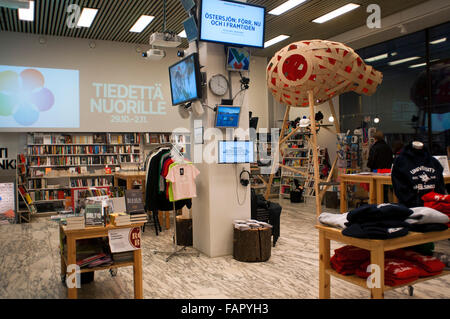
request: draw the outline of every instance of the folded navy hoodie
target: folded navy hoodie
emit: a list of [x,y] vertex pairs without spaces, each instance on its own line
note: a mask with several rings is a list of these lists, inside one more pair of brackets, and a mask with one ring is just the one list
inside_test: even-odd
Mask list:
[[440,163],[424,148],[420,150],[414,148],[410,142],[395,160],[393,166],[391,174],[392,182],[395,194],[399,200],[399,203],[409,207],[417,207],[425,205],[421,199],[423,195],[433,190],[438,193],[442,194],[446,194],[443,176],[443,169]]

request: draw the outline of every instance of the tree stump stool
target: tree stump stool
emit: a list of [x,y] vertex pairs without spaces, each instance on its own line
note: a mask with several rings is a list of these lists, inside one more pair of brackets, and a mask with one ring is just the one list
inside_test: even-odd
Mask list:
[[184,246],[192,246],[193,244],[192,219],[188,219],[184,218],[181,215],[176,217],[176,229],[177,245]]
[[248,262],[263,262],[268,260],[271,255],[271,241],[272,229],[267,227],[262,227],[258,228],[254,228],[242,230],[235,228],[234,227],[233,249],[233,258],[239,261]]

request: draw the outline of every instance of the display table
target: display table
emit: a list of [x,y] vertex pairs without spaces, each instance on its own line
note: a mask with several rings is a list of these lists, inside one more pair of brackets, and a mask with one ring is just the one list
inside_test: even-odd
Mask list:
[[[369,183],[369,204],[380,204],[384,202],[384,198],[383,185],[392,185],[391,175],[372,173],[369,174],[346,174],[340,175],[340,212],[343,213],[347,212],[348,208],[347,203],[347,185],[350,183]],[[450,175],[444,175],[444,183],[446,184],[450,183]],[[398,201],[394,193],[394,202],[398,202]]]
[[[361,239],[342,235],[341,230],[336,228],[319,225],[315,225],[319,232],[319,298],[326,299],[330,298],[330,277],[331,275],[369,290],[371,298],[375,298],[379,299],[384,298],[384,292],[393,289],[401,287],[401,286],[392,287],[384,285],[384,252],[387,251],[446,239],[450,238],[450,229],[443,231],[424,233],[411,232],[405,236],[397,238],[385,240]],[[370,258],[371,264],[375,264],[380,266],[380,279],[381,287],[377,288],[368,288],[366,279],[353,275],[347,276],[337,273],[330,265],[330,241],[333,240],[348,245],[352,245],[359,248],[365,249],[370,251]],[[450,271],[443,271],[440,275],[422,278],[404,285],[403,286],[411,286],[417,283],[449,274]]]
[[[66,257],[63,253],[61,247],[61,276],[64,277],[67,275],[67,265],[76,264],[76,240],[95,238],[108,237],[108,232],[113,229],[134,228],[143,226],[143,223],[136,223],[131,225],[121,226],[115,226],[109,225],[105,227],[101,226],[86,227],[85,229],[73,230],[66,230],[64,226],[60,225],[60,232],[61,244],[64,237],[66,238],[67,252]],[[143,297],[142,256],[141,249],[134,250],[134,257],[133,261],[127,262],[117,262],[111,265],[91,268],[81,269],[80,273],[93,272],[99,270],[105,270],[122,267],[133,266],[134,280],[134,299],[142,299]],[[68,288],[68,299],[77,299],[77,288]]]

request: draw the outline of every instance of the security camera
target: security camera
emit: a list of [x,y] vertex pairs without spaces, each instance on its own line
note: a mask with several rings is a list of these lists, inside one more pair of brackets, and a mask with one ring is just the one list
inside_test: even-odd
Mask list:
[[185,56],[185,54],[184,50],[178,50],[177,53],[177,57],[181,58]]
[[147,51],[142,53],[142,57],[147,60],[160,60],[165,57],[165,51],[160,49],[156,49],[152,48]]

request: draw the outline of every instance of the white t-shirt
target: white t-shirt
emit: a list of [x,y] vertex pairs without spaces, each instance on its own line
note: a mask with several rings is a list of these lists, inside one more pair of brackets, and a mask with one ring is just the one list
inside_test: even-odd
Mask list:
[[194,165],[190,164],[178,164],[170,169],[166,177],[166,179],[172,182],[172,187],[174,199],[175,201],[183,199],[193,198],[197,196],[196,191],[196,185],[194,180],[200,172]]

